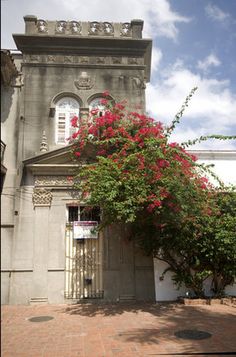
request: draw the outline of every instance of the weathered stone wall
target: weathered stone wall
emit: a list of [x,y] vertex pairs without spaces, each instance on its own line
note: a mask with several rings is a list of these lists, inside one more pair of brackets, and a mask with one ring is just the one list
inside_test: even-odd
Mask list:
[[[17,198],[14,208],[17,212],[12,228],[11,241],[7,238],[5,242],[7,267],[4,283],[4,302],[13,304],[41,302],[60,303],[64,302],[65,280],[65,248],[66,206],[72,199],[70,190],[57,181],[58,169],[60,175],[69,175],[68,166],[59,165],[68,163],[58,158],[60,146],[55,143],[55,109],[56,101],[64,96],[76,98],[83,113],[87,112],[91,100],[100,96],[103,91],[108,90],[112,99],[117,102],[124,99],[128,101],[131,110],[145,111],[145,83],[149,81],[150,71],[151,40],[142,40],[142,21],[136,19],[130,23],[82,23],[43,21],[31,16],[25,17],[26,35],[14,35],[16,43],[23,56],[22,67],[22,80],[24,84],[19,101],[17,123],[12,123],[12,131],[16,130],[14,142],[15,156],[9,159],[17,170],[16,182]],[[131,242],[127,241],[123,227],[114,227],[103,233],[103,267],[104,299],[115,301],[127,299],[149,300],[154,298],[153,262],[151,258],[144,257]],[[42,171],[38,171],[41,161],[40,147],[43,130],[47,138],[48,160],[44,161]],[[50,181],[39,187],[38,180],[43,175],[50,175]],[[11,115],[16,116],[12,107]]]
[[86,71],[93,84],[92,89],[77,89],[76,85],[84,69],[61,65],[57,66],[32,66],[29,64],[23,66],[24,74],[24,108],[21,109],[24,114],[24,119],[21,126],[21,133],[24,134],[24,155],[22,160],[33,156],[39,152],[43,129],[48,139],[49,151],[58,147],[55,142],[55,130],[56,126],[55,119],[55,115],[50,116],[50,107],[55,107],[54,98],[61,96],[75,96],[80,103],[82,108],[89,108],[89,102],[94,95],[100,96],[103,91],[108,90],[115,101],[126,99],[130,105],[134,110],[145,107],[145,94],[143,80],[143,70],[116,69],[98,68],[93,68]]
[[[1,139],[6,145],[4,153],[3,164],[6,169],[6,171],[1,198],[1,277],[2,281],[1,298],[2,303],[5,304],[9,302],[9,293],[10,279],[12,264],[12,252],[14,236],[15,221],[17,213],[17,204],[16,204],[18,193],[16,184],[18,171],[18,164],[17,159],[19,135],[19,124],[20,118],[19,105],[21,86],[20,74],[16,74],[8,84],[9,85],[4,85],[3,80],[1,83]],[[13,56],[11,54],[11,59],[13,60],[18,71],[20,72],[21,66],[21,55]]]

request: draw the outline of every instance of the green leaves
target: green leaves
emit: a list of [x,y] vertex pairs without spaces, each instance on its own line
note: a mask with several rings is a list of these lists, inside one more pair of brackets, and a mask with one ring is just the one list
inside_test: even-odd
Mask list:
[[[74,188],[78,190],[85,204],[102,208],[102,218],[100,227],[119,222],[131,225],[133,237],[145,252],[167,262],[177,285],[184,284],[193,290],[196,296],[204,296],[203,284],[206,278],[212,276],[213,291],[217,294],[221,293],[226,285],[230,283],[235,275],[236,260],[235,231],[236,204],[235,194],[232,187],[229,194],[223,193],[226,189],[223,184],[213,173],[210,166],[197,163],[195,158],[184,149],[190,145],[209,139],[223,140],[236,138],[235,136],[226,136],[217,135],[203,136],[195,140],[180,144],[168,142],[169,137],[177,125],[197,88],[193,88],[170,126],[164,130],[163,125],[140,113],[125,111],[124,104],[112,106],[109,102],[103,116],[98,116],[97,111],[91,112],[90,120],[82,125],[79,129],[73,142],[73,151],[76,161],[80,164],[75,173],[75,181]],[[219,183],[218,190],[209,184],[205,174],[211,174]]]

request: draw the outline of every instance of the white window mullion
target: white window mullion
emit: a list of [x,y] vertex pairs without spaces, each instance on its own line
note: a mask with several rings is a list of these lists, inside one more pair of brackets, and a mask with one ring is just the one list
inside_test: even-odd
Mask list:
[[[71,119],[75,116],[79,116],[79,105],[74,99],[68,98],[63,98],[63,99],[59,101],[57,106],[56,109],[55,120],[56,118],[55,139],[56,143],[61,144],[68,144],[67,140],[77,129],[71,126]],[[77,104],[77,109],[76,107]]]

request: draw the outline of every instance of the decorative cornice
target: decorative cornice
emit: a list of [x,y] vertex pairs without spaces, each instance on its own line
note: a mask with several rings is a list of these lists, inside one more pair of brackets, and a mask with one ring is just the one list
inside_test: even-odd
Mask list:
[[33,53],[35,54],[25,54],[23,57],[23,63],[31,63],[29,64],[37,63],[52,64],[85,65],[116,65],[114,66],[120,65],[124,66],[125,65],[133,65],[144,66],[144,58],[139,56],[93,56],[95,55],[87,56],[72,55],[50,54],[43,54],[37,53],[39,54]]

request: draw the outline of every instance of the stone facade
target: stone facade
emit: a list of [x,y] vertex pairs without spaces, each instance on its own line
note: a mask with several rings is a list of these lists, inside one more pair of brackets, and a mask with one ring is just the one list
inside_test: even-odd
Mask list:
[[[151,40],[142,38],[143,21],[135,19],[129,23],[62,21],[47,21],[31,16],[25,16],[25,34],[13,34],[18,49],[21,53],[19,73],[21,86],[14,93],[15,107],[8,101],[3,110],[9,113],[3,126],[6,130],[6,150],[11,151],[11,157],[7,158],[8,167],[13,164],[10,196],[7,196],[7,187],[4,182],[3,198],[11,197],[5,204],[12,209],[7,213],[3,213],[3,248],[2,271],[3,279],[2,302],[13,304],[42,303],[59,303],[68,302],[72,299],[95,297],[113,301],[126,300],[154,300],[154,281],[153,262],[151,258],[143,256],[133,243],[127,240],[127,233],[123,227],[115,226],[107,228],[99,237],[97,242],[81,242],[71,239],[71,227],[68,221],[68,208],[82,205],[76,192],[73,192],[68,176],[73,174],[74,163],[70,156],[70,147],[60,141],[61,129],[65,135],[65,119],[60,117],[60,111],[63,106],[77,104],[82,118],[86,120],[90,106],[105,90],[109,91],[111,99],[115,101],[127,99],[131,108],[138,110],[145,110],[145,83],[150,80]],[[96,249],[96,264],[87,264]],[[75,267],[83,257],[84,268],[80,271]],[[12,124],[13,130],[11,136],[8,130]],[[69,293],[65,292],[69,283]],[[79,296],[75,290],[81,291]]]

